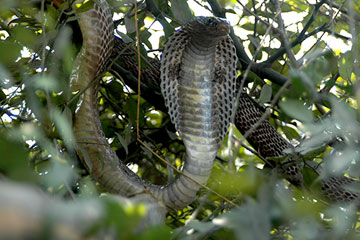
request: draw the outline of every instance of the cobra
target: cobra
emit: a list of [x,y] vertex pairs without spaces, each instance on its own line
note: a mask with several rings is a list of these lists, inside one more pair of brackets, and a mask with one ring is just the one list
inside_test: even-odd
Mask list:
[[[212,18],[199,18],[173,35],[165,46],[161,68],[161,86],[172,121],[175,125],[187,148],[187,160],[184,170],[187,174],[200,182],[205,183],[211,170],[213,159],[222,138],[226,131],[233,106],[232,102],[234,85],[230,80],[234,78],[236,57],[231,40],[227,35],[214,35],[220,42],[209,41],[209,48],[203,46],[203,39],[193,39],[197,36],[203,36],[202,30],[197,27],[208,25],[225,33],[228,27],[226,22],[220,19]],[[184,206],[194,199],[199,186],[183,175],[174,182],[165,186],[156,186],[146,183],[121,163],[114,152],[109,146],[101,128],[97,110],[97,94],[98,82],[93,83],[104,69],[113,47],[118,48],[122,45],[113,46],[113,24],[110,10],[105,0],[100,0],[91,10],[78,14],[79,22],[83,36],[83,46],[76,60],[71,80],[74,91],[88,89],[82,93],[74,123],[74,131],[79,145],[78,154],[91,174],[96,179],[107,189],[112,192],[130,196],[150,191],[156,199],[164,202],[166,206],[177,208]],[[267,157],[281,156],[283,150],[292,146],[267,121],[263,121],[247,139],[262,156]],[[259,109],[246,94],[242,94],[236,112],[235,126],[244,134],[262,117]],[[337,177],[322,181],[322,191],[331,201],[342,202],[358,201],[359,195],[346,190],[343,186],[356,180],[345,177]],[[283,171],[289,181],[297,181],[302,179],[300,168],[295,166]],[[156,69],[145,77],[150,77],[152,82],[159,83],[160,70]],[[192,111],[197,113],[192,116],[188,113]],[[219,115],[211,115],[215,110]],[[191,35],[195,31],[199,35]],[[185,98],[192,99],[190,103]],[[127,56],[126,61],[131,61]],[[200,135],[199,128],[203,131]],[[197,104],[194,100],[200,100]],[[129,68],[134,65],[128,64]],[[215,23],[220,24],[214,27]],[[204,117],[199,116],[204,113]]]
[[[228,34],[230,30],[228,23],[222,19],[210,17],[202,17],[196,18],[170,37],[164,47],[162,64],[161,87],[170,116],[186,146],[186,162],[183,168],[183,173],[173,182],[165,186],[157,186],[144,182],[121,162],[109,145],[102,131],[97,110],[97,91],[99,83],[96,79],[100,76],[106,65],[113,47],[113,24],[108,4],[105,0],[101,0],[89,11],[78,13],[79,23],[83,36],[83,45],[76,59],[71,81],[74,91],[82,91],[74,123],[74,132],[78,146],[78,155],[93,177],[109,190],[127,196],[132,196],[146,192],[150,192],[153,197],[172,208],[180,208],[186,206],[195,199],[201,183],[205,185],[211,173],[213,161],[229,126],[232,110],[232,103],[235,93],[236,61],[235,48]],[[72,7],[76,8],[81,1],[76,1]],[[182,47],[181,51],[177,50],[178,46]]]

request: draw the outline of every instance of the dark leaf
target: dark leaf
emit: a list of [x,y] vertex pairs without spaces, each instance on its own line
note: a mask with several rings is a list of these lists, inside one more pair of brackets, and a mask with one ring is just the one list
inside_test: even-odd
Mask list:
[[171,10],[175,18],[181,22],[183,24],[188,22],[189,20],[193,18],[193,15],[187,3],[187,1],[179,0],[172,0],[171,3]]
[[310,122],[313,120],[313,116],[311,111],[301,102],[297,100],[292,99],[288,99],[285,101],[278,102],[282,110],[290,116],[295,118],[301,121],[306,122]]
[[28,181],[35,181],[35,176],[32,172],[29,166],[29,158],[28,153],[23,145],[17,142],[6,137],[3,132],[0,135],[0,169],[10,178],[15,180]]
[[272,93],[272,89],[270,85],[266,84],[264,84],[261,90],[260,97],[260,102],[263,103],[267,103],[271,101]]

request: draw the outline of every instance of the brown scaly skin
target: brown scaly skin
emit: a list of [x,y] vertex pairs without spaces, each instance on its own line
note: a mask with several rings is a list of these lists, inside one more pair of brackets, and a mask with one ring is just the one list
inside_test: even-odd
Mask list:
[[[102,130],[97,109],[97,94],[99,83],[98,79],[108,62],[113,46],[113,28],[112,15],[106,0],[98,0],[92,9],[77,14],[80,27],[83,37],[83,46],[75,62],[74,68],[71,79],[73,91],[82,90],[75,116],[74,125],[74,133],[78,144],[77,151],[83,163],[94,178],[109,191],[130,197],[150,193],[149,195],[166,206],[172,208],[183,208],[196,199],[196,195],[201,186],[190,179],[194,179],[204,185],[210,175],[213,161],[220,146],[224,134],[223,130],[228,128],[229,122],[221,122],[217,119],[210,129],[210,134],[208,129],[198,128],[194,129],[199,136],[193,136],[191,131],[186,130],[194,119],[189,119],[180,125],[183,137],[187,139],[187,159],[183,171],[186,175],[182,174],[173,182],[165,186],[158,186],[144,182],[134,173],[127,168],[118,158],[107,142]],[[166,46],[171,49],[173,40],[179,40],[182,35],[194,36],[193,39],[197,39],[199,33],[190,27],[196,24],[196,29],[201,29],[201,36],[209,36],[217,38],[205,38],[201,44],[200,48],[194,47],[195,54],[188,52],[191,45],[182,45],[185,47],[184,56],[188,55],[201,60],[205,51],[206,57],[204,64],[192,66],[191,59],[185,69],[181,57],[176,59],[181,63],[177,67],[190,76],[209,86],[205,89],[198,88],[201,94],[179,90],[179,95],[169,94],[182,100],[192,102],[195,107],[197,99],[211,108],[196,117],[206,122],[214,122],[214,114],[216,110],[211,106],[225,106],[221,104],[211,104],[218,101],[216,93],[214,96],[211,86],[215,86],[219,91],[223,91],[235,81],[235,73],[228,74],[222,78],[221,74],[225,72],[221,68],[224,64],[215,65],[221,50],[224,44],[233,44],[228,35],[229,27],[227,22],[213,18],[199,18],[210,20],[210,26],[208,21],[202,22],[198,19],[191,22],[184,28],[173,35],[165,46],[164,55],[167,51]],[[225,60],[235,70],[236,57],[228,60],[225,56]],[[176,74],[166,74],[162,75],[164,80],[169,76],[177,78]],[[203,143],[210,143],[211,152],[202,149],[208,146]],[[79,0],[74,3],[73,8],[77,9],[77,5],[83,1]],[[183,78],[181,82],[192,81],[191,78]],[[235,56],[235,48],[232,46],[233,54],[228,56]],[[206,69],[213,66],[214,73]],[[174,54],[170,49],[167,56]],[[165,68],[169,62],[163,61]],[[230,88],[231,92],[235,90],[234,86]],[[222,83],[227,83],[223,88]],[[219,25],[213,24],[219,21]],[[184,122],[182,117],[180,123]],[[180,108],[184,106],[180,104]]]
[[[113,27],[112,14],[106,1],[100,0],[100,6],[96,4],[89,11],[77,13],[78,20],[83,36],[83,45],[75,61],[74,68],[71,78],[72,89],[75,91],[86,89],[80,98],[76,112],[74,123],[74,133],[77,141],[78,147],[77,151],[80,158],[92,176],[97,180],[108,190],[112,192],[124,194],[128,196],[140,193],[144,191],[144,187],[135,174],[122,165],[117,164],[118,160],[103,134],[98,114],[97,105],[97,95],[99,83],[96,79],[104,70],[113,49]],[[126,188],[121,184],[116,183],[121,179],[125,179],[130,178]],[[77,9],[77,5],[83,1],[76,1],[73,5],[73,9]],[[121,169],[118,172],[117,168]]]
[[[266,157],[279,157],[284,156],[283,150],[294,147],[284,139],[268,121],[263,121],[250,135],[247,139],[252,146],[258,151],[261,156]],[[345,189],[344,187],[349,184],[353,183],[357,180],[347,177],[342,176],[338,177],[329,177],[331,178],[321,180],[321,192],[327,199],[333,202],[353,202],[351,201],[359,202],[359,197],[357,194]],[[239,106],[236,112],[236,116],[235,125],[243,135],[250,130],[253,125],[260,119],[262,114],[258,107],[250,98],[246,93],[242,93],[240,99]],[[284,174],[287,179],[293,184],[301,186],[303,185],[303,179],[301,170],[296,161],[294,164],[289,167],[281,168],[280,173]]]

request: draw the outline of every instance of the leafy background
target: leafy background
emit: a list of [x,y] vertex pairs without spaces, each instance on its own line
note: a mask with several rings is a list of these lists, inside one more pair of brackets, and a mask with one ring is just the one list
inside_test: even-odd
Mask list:
[[[141,205],[130,204],[119,197],[108,194],[88,174],[77,158],[71,126],[77,100],[69,90],[69,77],[74,59],[81,44],[81,35],[69,1],[31,0],[4,0],[0,6],[0,171],[1,175],[0,206],[1,219],[7,219],[6,224],[0,224],[0,237],[17,239],[22,237],[70,239],[87,238],[142,239],[325,239],[359,239],[359,215],[355,205],[341,206],[329,203],[314,194],[319,179],[312,171],[303,172],[308,189],[298,189],[272,171],[263,167],[264,163],[257,155],[241,146],[251,147],[246,142],[236,141],[229,147],[228,143],[234,140],[226,138],[217,158],[208,186],[236,203],[239,207],[233,208],[218,197],[204,190],[196,201],[182,210],[169,212],[165,225],[148,228],[141,232],[137,225],[147,210]],[[249,94],[272,111],[271,124],[293,144],[301,144],[297,151],[309,157],[311,163],[323,163],[324,173],[359,177],[359,113],[357,104],[359,99],[359,39],[360,5],[355,0],[318,1],[286,0],[282,1],[232,0],[185,1],[150,0],[138,2],[138,19],[142,55],[160,58],[163,43],[172,32],[195,15],[204,12],[210,15],[225,15],[234,27],[234,31],[253,63],[266,63],[283,76],[278,82],[247,71],[246,59],[240,57],[239,80],[245,78],[244,84]],[[135,133],[137,96],[124,76],[106,73],[102,79],[99,95],[99,111],[102,125],[112,147],[130,168],[147,181],[164,185],[176,175],[147,150],[137,143]],[[156,101],[159,91],[158,86],[148,86],[155,98],[142,98],[140,108],[140,128],[143,141],[180,170],[185,156],[184,147],[177,135],[162,104]],[[135,46],[134,2],[112,0],[110,4],[114,13],[118,35]],[[281,91],[282,79],[290,79],[292,84],[286,91]],[[149,68],[149,62],[142,61],[142,69]],[[242,139],[241,134],[234,128],[235,138]],[[284,20],[278,18],[280,11]],[[353,191],[360,191],[354,186]]]

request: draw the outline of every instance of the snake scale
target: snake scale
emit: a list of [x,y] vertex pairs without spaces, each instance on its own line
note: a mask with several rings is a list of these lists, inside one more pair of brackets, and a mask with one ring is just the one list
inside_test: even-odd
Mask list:
[[[205,184],[210,174],[214,158],[229,125],[232,108],[232,101],[235,95],[235,67],[236,59],[235,50],[228,35],[229,27],[225,21],[215,18],[198,18],[185,26],[169,38],[164,48],[162,64],[143,79],[149,78],[151,82],[160,84],[171,119],[183,140],[186,147],[187,157],[183,172],[200,183]],[[97,92],[99,85],[97,79],[104,70],[113,49],[120,49],[123,44],[120,39],[114,39],[118,45],[114,46],[113,27],[112,16],[106,0],[98,0],[92,9],[77,14],[79,23],[83,36],[83,45],[75,62],[71,82],[74,91],[83,91],[80,98],[74,121],[74,131],[78,144],[78,155],[93,177],[109,191],[127,196],[150,192],[154,198],[173,208],[181,208],[194,200],[200,187],[184,175],[180,175],[174,182],[164,186],[156,186],[145,182],[123,164],[110,147],[102,131],[97,109]],[[265,157],[283,156],[283,150],[291,146],[267,121],[263,121],[247,139],[260,154]],[[243,133],[249,130],[261,117],[261,111],[244,92],[240,97],[240,101],[236,110],[235,126]],[[358,201],[359,197],[354,193],[345,190],[343,186],[356,180],[344,177],[335,177],[322,181],[322,191],[331,201],[340,202]],[[302,178],[300,168],[294,166],[283,171],[289,181],[301,184],[301,181],[293,180]],[[123,58],[130,71],[137,73],[136,59],[127,56]],[[79,0],[73,4],[74,9],[83,1]]]

